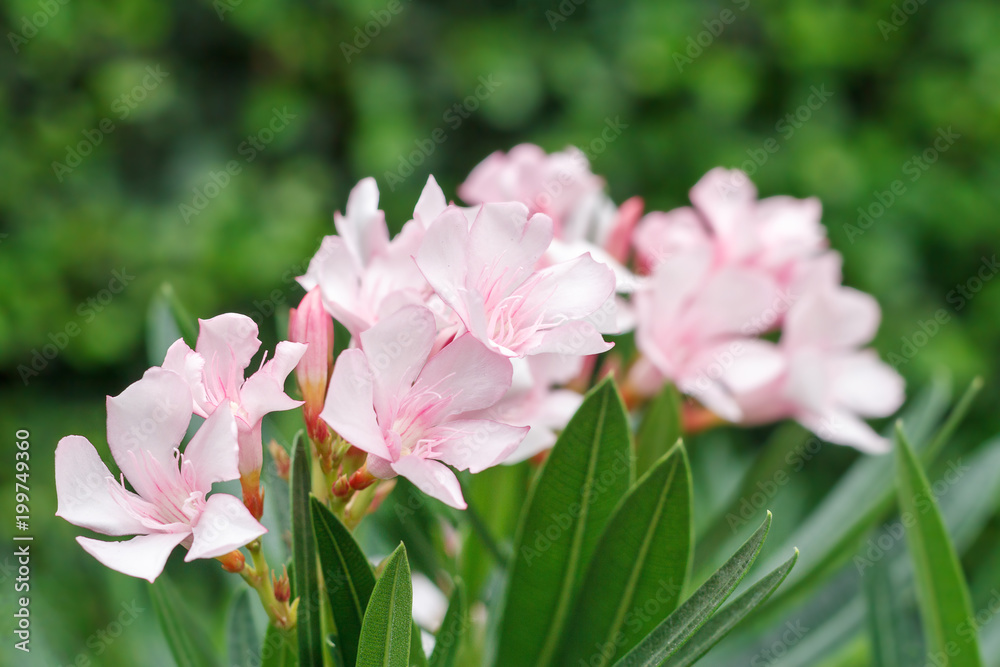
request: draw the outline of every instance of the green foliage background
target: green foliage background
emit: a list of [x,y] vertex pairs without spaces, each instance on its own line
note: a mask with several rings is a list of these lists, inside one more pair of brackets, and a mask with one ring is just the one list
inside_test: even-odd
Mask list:
[[[98,656],[87,640],[115,619],[123,602],[145,595],[141,586],[94,563],[71,540],[77,530],[53,518],[52,451],[60,436],[79,432],[103,447],[103,395],[118,393],[146,367],[147,307],[160,284],[168,280],[195,316],[238,310],[261,320],[266,345],[273,346],[278,327],[273,314],[302,295],[292,278],[301,273],[354,182],[369,174],[378,179],[390,224],[396,229],[407,219],[426,176],[432,172],[450,197],[470,169],[489,152],[529,140],[553,151],[572,143],[586,150],[616,200],[641,194],[651,210],[683,205],[688,188],[711,167],[751,164],[761,195],[819,196],[832,246],[844,253],[846,282],[876,295],[885,311],[877,346],[916,387],[944,366],[963,384],[975,374],[996,375],[1000,332],[1000,280],[982,285],[1000,241],[1000,5],[984,0],[881,2],[586,0],[500,2],[180,0],[176,2],[3,0],[0,75],[0,419],[5,457],[17,427],[32,430],[32,514],[39,538],[33,563],[38,639],[52,648],[47,665],[85,655],[96,664],[136,664],[134,656],[163,648],[150,613]],[[970,442],[995,432],[997,389],[989,383],[966,429]],[[179,206],[189,204],[234,159],[241,169],[200,212],[186,220]],[[268,126],[277,108],[295,117],[251,161],[243,142]],[[25,380],[23,367],[72,324],[80,327],[61,352]],[[857,208],[870,209],[898,178],[906,190],[864,229]],[[948,130],[960,136],[924,172],[911,163]],[[211,601],[227,590],[208,562],[195,599]],[[400,184],[388,178],[420,145],[435,147]],[[88,136],[101,138],[68,174],[57,168]],[[824,453],[836,465],[809,470],[822,488],[851,453]],[[117,269],[136,277],[105,305],[99,301]],[[0,537],[9,534],[13,504],[4,472]],[[160,83],[141,88],[149,68],[167,73]],[[609,123],[623,128],[611,143],[599,139]],[[5,600],[12,581],[5,567],[0,573]],[[813,90],[831,94],[820,106]]]

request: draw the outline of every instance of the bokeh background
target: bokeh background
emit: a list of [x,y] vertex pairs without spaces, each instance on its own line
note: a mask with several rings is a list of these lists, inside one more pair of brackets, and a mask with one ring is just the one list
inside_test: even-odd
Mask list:
[[[168,4],[151,0],[3,0],[0,69],[0,366],[2,600],[12,597],[9,545],[14,431],[31,430],[35,657],[43,664],[161,664],[163,645],[151,613],[143,612],[114,642],[96,638],[132,599],[147,609],[144,585],[101,568],[71,541],[78,530],[53,518],[52,450],[62,434],[82,433],[103,447],[104,395],[118,393],[148,366],[151,304],[165,282],[196,317],[236,310],[260,320],[265,345],[273,348],[284,310],[302,295],[292,278],[300,274],[358,178],[376,176],[391,227],[405,223],[428,174],[433,173],[450,197],[472,167],[490,152],[530,140],[552,151],[573,144],[585,150],[617,201],[640,194],[652,210],[683,205],[690,186],[713,165],[748,168],[763,195],[820,196],[831,245],[845,256],[845,281],[878,297],[885,315],[876,346],[916,388],[944,368],[962,385],[975,375],[996,376],[1000,333],[1000,224],[1000,5],[986,0],[927,1],[583,0],[502,2],[181,0]],[[997,386],[990,381],[964,429],[970,442],[996,433]],[[209,608],[229,590],[210,562],[190,594]]]

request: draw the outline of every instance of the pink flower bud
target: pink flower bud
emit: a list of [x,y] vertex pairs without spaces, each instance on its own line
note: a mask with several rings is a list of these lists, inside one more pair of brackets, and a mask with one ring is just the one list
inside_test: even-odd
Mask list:
[[305,403],[303,410],[311,439],[317,442],[325,442],[329,437],[329,430],[319,417],[324,405],[328,383],[333,363],[334,333],[333,319],[324,309],[319,288],[314,288],[305,295],[298,308],[290,309],[289,326],[289,340],[308,344],[308,348],[295,370],[297,381]]

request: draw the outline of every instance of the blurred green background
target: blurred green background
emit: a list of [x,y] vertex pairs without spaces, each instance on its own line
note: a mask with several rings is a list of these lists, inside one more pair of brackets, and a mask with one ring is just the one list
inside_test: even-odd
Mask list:
[[[405,223],[428,174],[433,173],[449,197],[471,168],[490,152],[530,140],[554,151],[573,143],[587,151],[617,202],[638,193],[652,210],[683,205],[690,186],[713,165],[746,166],[763,195],[820,196],[832,246],[844,253],[846,283],[875,294],[885,309],[877,346],[916,388],[943,366],[962,384],[977,374],[996,375],[1000,332],[1000,285],[993,262],[1000,236],[1000,5],[984,0],[881,2],[590,0],[487,2],[180,0],[172,4],[143,0],[3,0],[0,70],[0,425],[4,441],[2,538],[10,544],[12,436],[18,427],[32,430],[32,514],[37,536],[33,578],[39,664],[69,664],[81,654],[93,664],[162,664],[135,657],[163,649],[150,613],[98,654],[91,635],[115,620],[123,602],[145,599],[144,585],[101,568],[71,541],[78,530],[53,517],[52,450],[61,435],[83,433],[103,449],[104,395],[118,393],[147,367],[147,316],[151,299],[165,281],[200,318],[232,310],[259,318],[266,346],[273,347],[278,328],[273,314],[302,296],[295,283],[358,178],[375,175],[391,227]],[[997,386],[989,383],[965,430],[972,440],[996,433]],[[226,591],[213,563],[205,563],[201,600]],[[3,600],[11,596],[10,570],[0,555]],[[610,143],[599,139],[608,124],[621,128]],[[46,344],[61,349],[46,360]]]

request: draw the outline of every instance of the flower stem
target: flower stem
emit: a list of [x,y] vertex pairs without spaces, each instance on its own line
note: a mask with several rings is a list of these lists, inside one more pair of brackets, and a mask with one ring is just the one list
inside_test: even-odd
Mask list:
[[253,565],[246,564],[240,574],[243,578],[256,592],[272,624],[276,627],[285,630],[291,630],[296,626],[297,614],[296,615],[297,600],[291,604],[287,602],[280,602],[276,598],[269,568],[258,538],[246,546],[251,555]]

